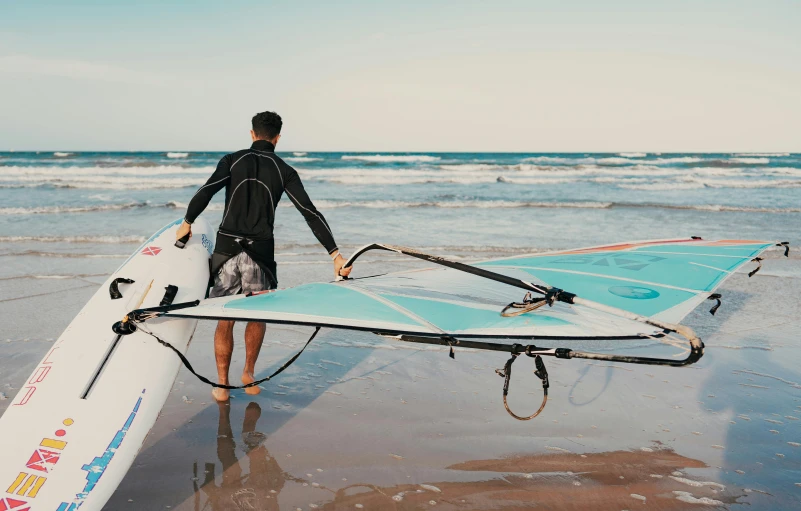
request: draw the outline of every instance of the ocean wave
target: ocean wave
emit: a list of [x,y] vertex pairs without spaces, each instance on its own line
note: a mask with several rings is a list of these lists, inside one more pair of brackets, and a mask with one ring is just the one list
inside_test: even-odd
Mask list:
[[736,189],[778,188],[782,189],[787,188],[801,188],[801,180],[707,180],[702,182],[706,187],[713,188],[738,188]]
[[601,158],[595,159],[595,163],[602,165],[626,165],[640,163],[640,161],[636,161],[628,158],[622,157],[607,157],[605,158]]
[[143,162],[133,162],[129,165],[125,164],[112,167],[95,166],[83,167],[78,166],[62,167],[36,167],[14,166],[0,166],[0,180],[10,180],[18,176],[33,176],[45,178],[62,178],[76,176],[76,177],[121,175],[140,176],[185,175],[189,174],[209,176],[214,172],[214,167],[186,167],[175,165],[148,165]]
[[594,158],[567,158],[563,157],[541,156],[535,157],[529,157],[522,160],[523,162],[546,163],[557,164],[571,162],[579,162],[583,161],[585,162],[594,161]]
[[293,152],[292,154],[297,157],[302,157],[307,155],[309,153],[305,152]]
[[316,178],[318,180],[338,184],[354,186],[375,185],[402,185],[425,184],[478,184],[493,183],[497,181],[498,176],[492,175],[459,176],[457,175],[426,175],[418,176],[399,174],[392,176],[372,176],[368,174],[336,177]]
[[757,158],[749,157],[740,157],[736,158],[730,158],[726,161],[730,162],[746,164],[753,164],[766,165],[770,163],[770,159],[766,157]]
[[791,155],[791,153],[735,153],[734,156],[751,157],[786,157]]
[[73,156],[74,154],[75,153],[67,152],[54,152],[53,155],[55,157],[61,158]]
[[778,214],[785,213],[801,213],[801,207],[791,208],[767,208],[711,204],[691,205],[684,205],[657,203],[611,203],[610,208],[652,208],[661,209],[686,210],[716,212],[737,212],[760,213],[774,213]]
[[[347,200],[320,200],[314,202],[318,209],[325,210],[349,208],[382,209],[434,208],[445,209],[602,209],[625,208],[648,208],[732,212],[785,213],[801,213],[801,207],[779,208],[768,208],[711,204],[678,204],[646,202],[583,201],[544,201],[482,200],[471,200],[427,201],[381,200],[351,201]],[[187,204],[175,201],[164,203],[138,203],[110,204],[82,207],[60,207],[0,208],[0,214],[13,215],[74,213],[83,213],[145,208],[163,208],[184,210]],[[207,207],[205,211],[222,211],[225,204],[214,202]],[[39,241],[25,237],[7,238],[0,237],[0,241]],[[279,208],[294,208],[293,204],[287,200],[279,203]],[[61,241],[61,238],[52,238],[52,241]],[[73,241],[79,238],[68,238]]]
[[207,181],[203,178],[174,178],[144,179],[139,177],[129,176],[74,176],[67,178],[60,178],[40,176],[14,176],[0,175],[0,182],[9,183],[0,186],[4,188],[19,188],[42,187],[90,189],[134,190],[179,188],[200,186]]
[[801,176],[801,168],[793,167],[767,167],[769,168],[759,169],[759,173],[763,174],[786,175]]
[[[438,169],[450,172],[467,172],[473,174],[481,172],[494,172],[498,173],[513,172],[517,176],[546,177],[568,177],[573,178],[585,176],[669,176],[686,174],[689,169],[665,168],[651,165],[641,164],[630,166],[600,166],[593,164],[582,164],[575,166],[534,165],[525,163],[508,165],[486,164],[456,164],[438,165]],[[389,172],[402,173],[406,175],[414,170],[404,171],[392,170]],[[430,175],[433,171],[420,171]],[[362,169],[359,172],[370,172]]]
[[[598,165],[617,166],[647,164],[652,165],[679,164],[686,164],[703,162],[706,158],[695,156],[681,156],[647,159],[647,153],[618,153],[617,156],[600,157],[582,156],[568,157],[542,156],[523,158],[522,162],[547,164],[551,164],[563,166],[590,165],[594,164]],[[652,153],[657,156],[661,153]]]
[[738,167],[727,165],[718,165],[720,166],[700,167],[694,167],[687,169],[680,170],[673,174],[684,176],[690,176],[697,175],[723,177],[746,177],[750,176],[755,177],[778,176],[801,176],[801,168],[789,167]]
[[148,207],[150,205],[146,202],[132,202],[121,204],[108,204],[88,206],[51,206],[29,207],[0,207],[0,215],[16,215],[47,214],[80,213],[106,211],[115,211],[129,209]]
[[684,164],[691,163],[699,163],[705,160],[701,157],[689,156],[684,157],[677,157],[657,158],[653,160],[649,160],[649,163],[659,164],[680,163]]
[[[801,179],[787,179],[801,176],[801,168],[767,168],[762,171],[724,167],[715,167],[679,170],[655,168],[647,171],[626,172],[619,168],[609,171],[596,167],[571,170],[511,169],[492,171],[456,171],[420,170],[396,171],[388,169],[366,170],[345,170],[299,171],[304,181],[351,186],[395,186],[429,184],[454,185],[482,185],[498,184],[528,186],[536,185],[555,186],[573,183],[595,183],[635,190],[669,190],[711,188],[801,188]],[[190,177],[142,177],[121,175],[103,176],[64,176],[59,178],[37,175],[8,176],[0,173],[0,188],[45,188],[101,190],[143,190],[197,188],[206,182],[206,176]],[[1,211],[12,211],[7,207]]]
[[705,188],[704,184],[699,182],[687,182],[683,183],[669,182],[657,182],[659,183],[635,184],[619,184],[618,187],[623,189],[647,191],[668,191],[681,190],[700,189]]
[[341,160],[352,160],[379,163],[402,163],[425,162],[433,162],[441,160],[440,156],[418,155],[385,155],[377,154],[375,155],[345,155],[341,156]]
[[123,254],[108,254],[86,253],[62,252],[50,252],[31,250],[27,251],[6,253],[0,254],[0,256],[9,257],[7,256],[28,257],[66,258],[108,259],[118,259],[130,257],[129,255]]
[[[445,164],[437,166],[438,169],[445,171],[483,172],[484,171],[493,171],[516,168],[521,168],[524,164],[510,165],[489,164],[481,163],[466,163],[462,164]],[[529,168],[539,168],[531,165],[528,165]]]
[[530,185],[545,184],[564,184],[577,182],[577,179],[564,178],[542,177],[509,177],[501,175],[496,178],[496,182],[502,183]]
[[145,241],[148,237],[135,235],[117,236],[48,236],[0,236],[0,242],[31,242],[54,243],[79,243],[110,244],[141,243]]
[[420,168],[403,169],[381,168],[300,169],[299,173],[304,180],[310,180],[359,185],[442,183],[491,183],[503,177],[502,181],[511,179],[530,178],[532,184],[547,183],[558,183],[560,179],[589,181],[596,177],[609,177],[620,176],[628,179],[634,177],[676,176],[688,173],[687,169],[674,169],[643,165],[624,167],[590,165],[576,168],[553,166],[543,166],[528,164],[502,165],[478,164],[466,164],[440,165],[435,168],[424,169]]
[[698,189],[703,188],[712,188],[723,189],[727,188],[738,189],[770,189],[801,188],[801,180],[725,180],[703,179],[688,177],[679,182],[673,181],[667,181],[643,184],[623,184],[617,185],[621,188],[635,190],[662,191]]
[[[187,204],[175,201],[171,201],[164,203],[152,203],[148,201],[142,202],[130,202],[114,204],[104,204],[81,206],[44,206],[22,207],[4,207],[0,208],[0,215],[28,215],[51,214],[67,214],[118,211],[134,209],[151,208],[186,209]],[[210,204],[206,207],[206,211],[222,211],[224,208],[224,204],[215,202]]]
[[[322,200],[314,202],[318,209],[324,210],[346,208],[387,209],[424,208],[457,209],[603,209],[626,208],[647,208],[706,211],[734,212],[775,213],[801,213],[801,207],[779,208],[767,208],[710,204],[689,204],[649,203],[589,201],[521,201],[499,200],[413,201],[391,200],[341,201]],[[295,207],[290,203],[279,203],[279,207]]]
[[190,153],[186,152],[167,152],[166,155],[167,158],[186,158],[188,157]]
[[504,209],[511,208],[576,208],[603,209],[610,207],[613,203],[595,202],[545,202],[523,201],[488,200],[446,201],[425,201],[419,202],[387,200],[377,200],[373,201],[320,201],[316,202],[319,209],[333,209],[351,207],[359,208],[382,209],[425,208],[434,208],[455,209],[468,208],[491,209],[500,208]]
[[289,161],[295,163],[305,163],[317,161],[322,161],[324,158],[309,157],[303,156],[296,156],[294,157],[285,157],[284,160]]

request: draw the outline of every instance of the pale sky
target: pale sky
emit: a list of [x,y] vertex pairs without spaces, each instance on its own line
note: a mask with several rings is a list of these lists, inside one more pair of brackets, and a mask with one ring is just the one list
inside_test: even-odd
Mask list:
[[152,2],[3,0],[0,4],[0,150],[233,150],[249,145],[250,117],[258,111],[275,110],[285,119],[280,150],[335,151],[514,151],[529,152],[654,151],[801,151],[801,1],[718,1],[454,1],[224,2],[214,1]]

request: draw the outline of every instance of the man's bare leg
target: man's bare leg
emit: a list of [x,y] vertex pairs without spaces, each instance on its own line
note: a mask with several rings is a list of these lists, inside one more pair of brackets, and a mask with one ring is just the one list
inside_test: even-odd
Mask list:
[[[246,327],[245,334],[246,356],[244,370],[242,376],[242,382],[245,384],[255,381],[255,365],[261,349],[264,338],[266,328],[264,323],[256,322],[249,322]],[[260,389],[257,385],[244,390],[248,395],[255,395],[260,393]]]
[[[218,375],[218,382],[222,384],[229,385],[228,375],[233,351],[233,335],[234,321],[219,321],[215,332],[214,345],[216,363]],[[211,393],[216,401],[227,401],[231,395],[228,389],[214,388]]]

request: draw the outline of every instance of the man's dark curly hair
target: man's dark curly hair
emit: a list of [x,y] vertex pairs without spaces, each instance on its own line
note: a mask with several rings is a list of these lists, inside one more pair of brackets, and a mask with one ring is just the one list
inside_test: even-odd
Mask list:
[[274,112],[267,111],[265,112],[257,113],[252,119],[252,129],[259,138],[271,140],[281,133],[282,121],[281,116]]

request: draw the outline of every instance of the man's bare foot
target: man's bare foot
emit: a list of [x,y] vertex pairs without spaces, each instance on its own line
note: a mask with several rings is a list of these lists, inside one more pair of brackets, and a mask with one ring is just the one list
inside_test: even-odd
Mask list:
[[[255,378],[249,373],[246,372],[242,374],[242,380],[243,384],[248,384],[254,382]],[[253,386],[245,389],[246,394],[251,395],[257,395],[262,391],[258,386]]]
[[214,388],[212,391],[212,395],[215,400],[219,402],[224,402],[229,400],[230,396],[230,391],[226,389],[218,388]]

